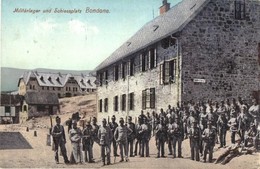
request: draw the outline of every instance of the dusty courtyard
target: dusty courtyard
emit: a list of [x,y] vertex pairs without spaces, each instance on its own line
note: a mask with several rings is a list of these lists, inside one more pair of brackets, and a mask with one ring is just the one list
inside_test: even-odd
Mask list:
[[[192,161],[190,160],[189,147],[189,143],[187,139],[183,143],[183,159],[172,159],[171,157],[156,159],[156,153],[154,137],[150,140],[150,147],[151,157],[147,158],[131,157],[129,162],[125,162],[119,163],[120,158],[119,160],[118,156],[115,163],[111,165],[102,167],[100,155],[100,148],[96,143],[94,146],[94,156],[96,163],[91,164],[65,165],[63,162],[62,156],[60,156],[60,164],[56,164],[54,158],[54,153],[51,149],[51,147],[46,145],[47,136],[48,130],[47,128],[37,128],[33,130],[26,131],[26,127],[22,127],[19,125],[2,125],[0,128],[0,132],[19,132],[30,145],[32,148],[28,147],[24,147],[24,149],[18,149],[17,146],[14,146],[8,149],[1,149],[0,151],[1,155],[0,160],[0,168],[87,168],[147,168],[172,168],[183,169],[194,168],[209,169],[207,168],[216,169],[256,169],[260,168],[260,152],[252,155],[244,155],[237,157],[233,159],[227,165],[205,163]],[[19,145],[20,143],[23,144],[20,139],[16,139],[8,142],[10,144]],[[70,155],[71,149],[70,142],[68,141],[66,143],[68,156]],[[224,149],[215,149],[214,158],[216,158]],[[34,136],[34,131],[37,131],[37,136]],[[111,157],[112,163],[114,160],[114,156]],[[166,154],[168,154],[166,144]],[[62,118],[63,123],[64,122],[65,118]]]

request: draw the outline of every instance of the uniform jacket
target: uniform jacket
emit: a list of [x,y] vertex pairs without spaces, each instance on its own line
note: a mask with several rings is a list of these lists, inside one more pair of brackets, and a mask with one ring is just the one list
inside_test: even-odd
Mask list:
[[106,126],[100,126],[99,130],[98,131],[98,138],[100,141],[100,145],[109,145],[111,142],[113,138],[112,129],[111,131],[110,127]]
[[57,124],[52,128],[52,132],[53,140],[56,141],[62,141],[66,142],[65,132],[64,131],[64,127],[61,125],[57,125]]

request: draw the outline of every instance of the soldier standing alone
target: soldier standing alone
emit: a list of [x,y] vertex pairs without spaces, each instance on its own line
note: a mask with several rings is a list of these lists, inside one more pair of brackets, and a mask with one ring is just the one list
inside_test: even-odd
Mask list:
[[65,135],[64,128],[61,124],[60,126],[61,121],[59,116],[56,117],[56,122],[57,124],[53,127],[52,132],[53,140],[55,147],[55,158],[57,165],[59,162],[58,149],[60,146],[62,154],[62,155],[64,159],[64,161],[67,165],[69,162],[67,155],[65,144],[66,144],[66,139]]

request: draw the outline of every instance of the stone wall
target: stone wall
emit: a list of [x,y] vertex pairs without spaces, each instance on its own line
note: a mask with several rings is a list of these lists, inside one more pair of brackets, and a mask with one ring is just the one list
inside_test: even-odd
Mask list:
[[[164,85],[160,84],[160,64],[162,64],[164,60],[170,60],[176,57],[176,46],[174,46],[164,49],[161,47],[161,43],[158,43],[152,46],[156,47],[157,53],[157,66],[144,72],[140,71],[140,58],[141,51],[130,57],[134,57],[135,67],[134,76],[129,76],[129,82],[127,78],[123,79],[119,75],[119,80],[114,82],[114,65],[112,65],[106,69],[98,72],[99,73],[108,70],[108,85],[104,84],[97,89],[97,114],[99,123],[102,118],[107,118],[115,115],[118,119],[127,115],[127,111],[121,111],[121,95],[125,94],[134,92],[134,110],[129,110],[129,115],[135,118],[139,116],[142,109],[142,90],[149,88],[155,88],[155,109],[145,109],[143,113],[155,111],[159,112],[160,108],[167,109],[168,105],[176,105],[177,99],[177,83],[175,83]],[[115,112],[114,109],[114,96],[119,96],[119,103],[118,107],[119,111]],[[108,112],[104,112],[104,99],[108,97]],[[102,99],[102,112],[99,112],[99,100]],[[127,58],[123,61],[127,61],[131,58]],[[123,62],[118,62],[117,64],[121,64]],[[144,50],[148,50],[148,48]]]
[[[235,19],[234,12],[234,0],[211,0],[207,6],[183,29],[180,35],[181,39],[182,57],[182,70],[183,90],[182,99],[183,101],[203,99],[204,100],[208,98],[219,100],[227,98],[236,98],[239,96],[247,100],[249,100],[253,91],[259,91],[259,76],[258,45],[260,42],[260,1],[252,0],[246,0],[246,18],[242,20]],[[194,83],[194,79],[205,79],[207,83]]]

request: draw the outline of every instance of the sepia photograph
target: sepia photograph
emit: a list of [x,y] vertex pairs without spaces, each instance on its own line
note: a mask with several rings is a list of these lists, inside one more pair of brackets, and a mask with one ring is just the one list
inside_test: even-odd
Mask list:
[[61,0],[0,0],[1,17],[0,92],[0,168],[129,168],[142,169],[155,168],[194,169],[260,169],[260,0]]

